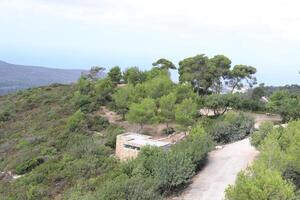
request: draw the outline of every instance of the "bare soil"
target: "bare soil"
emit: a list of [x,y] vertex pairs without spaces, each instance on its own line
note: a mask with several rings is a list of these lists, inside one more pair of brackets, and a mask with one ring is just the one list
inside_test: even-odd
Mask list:
[[[135,123],[129,123],[129,122],[122,119],[122,116],[113,111],[111,111],[107,108],[103,106],[98,112],[98,114],[106,118],[110,123],[115,124],[125,129],[126,132],[130,132],[141,133],[150,135],[154,138],[159,138],[166,137],[166,135],[162,133],[163,129],[167,128],[166,127],[166,124],[160,124],[162,123],[156,124],[148,124],[144,125],[142,130],[140,129],[140,125]],[[169,126],[175,128],[175,124],[169,124]]]

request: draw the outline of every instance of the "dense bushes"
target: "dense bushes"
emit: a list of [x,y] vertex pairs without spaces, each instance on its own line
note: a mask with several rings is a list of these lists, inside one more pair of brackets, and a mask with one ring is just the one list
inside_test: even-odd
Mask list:
[[156,147],[146,147],[142,149],[137,159],[129,161],[123,164],[120,168],[115,170],[116,176],[104,184],[97,193],[99,198],[108,199],[159,199],[163,195],[169,194],[178,190],[185,186],[191,179],[195,172],[204,162],[208,152],[210,151],[213,145],[211,137],[206,133],[202,127],[198,126],[198,127],[193,128],[189,136],[184,140],[173,146],[168,152]]
[[[118,67],[111,69],[107,76],[103,77],[104,68],[94,67],[87,75],[82,75],[77,84],[33,89],[0,99],[0,130],[0,167],[0,171],[9,170],[27,174],[21,178],[9,183],[0,183],[0,195],[12,199],[52,199],[57,198],[76,199],[159,199],[185,187],[197,170],[205,163],[207,155],[213,145],[213,138],[218,142],[224,143],[243,138],[251,131],[252,121],[243,114],[231,113],[211,119],[211,127],[205,127],[206,131],[199,125],[191,129],[200,119],[198,115],[198,108],[205,106],[205,101],[209,98],[210,92],[203,96],[196,94],[194,82],[177,84],[172,82],[168,69],[175,66],[164,60],[160,60],[160,67],[155,67],[148,71],[141,71],[137,68],[131,68],[125,71],[123,75]],[[174,126],[164,130],[166,134],[173,132],[173,128],[178,128],[190,131],[187,138],[173,146],[167,151],[157,148],[144,147],[136,160],[131,160],[124,164],[117,161],[112,155],[114,151],[116,136],[124,131],[121,127],[109,124],[107,120],[99,116],[100,106],[117,111],[130,121],[141,125],[149,123],[165,123]],[[230,95],[214,95],[211,102],[206,102],[214,108],[237,105]],[[299,172],[294,168],[286,172],[287,177]],[[223,103],[222,98],[226,98],[227,102]],[[42,158],[44,162],[40,162],[37,158]],[[297,166],[291,162],[290,166]]]
[[239,140],[244,138],[250,134],[253,130],[254,123],[254,119],[242,113],[229,112],[224,116],[221,117],[214,121],[211,121],[206,124],[206,127],[212,136],[214,140],[218,143],[222,143],[222,144],[231,142]]
[[[289,123],[287,128],[270,128],[270,124],[265,124],[262,130],[253,135],[255,139],[252,139],[261,151],[259,158],[255,161],[254,166],[245,171],[240,173],[235,185],[230,187],[227,191],[227,199],[230,200],[243,199],[247,200],[264,199],[272,199],[285,200],[299,199],[300,189],[300,148],[299,150],[300,142],[300,121]],[[298,194],[297,199],[295,196]]]
[[106,145],[112,148],[115,148],[116,143],[116,139],[117,135],[122,134],[120,133],[124,133],[124,130],[121,128],[115,125],[112,125],[108,126],[108,127],[105,132],[106,132],[106,140],[105,145]]
[[277,91],[273,93],[267,106],[271,111],[278,113],[282,116],[284,122],[287,122],[291,120],[296,120],[300,118],[300,94],[298,93],[290,93],[286,91]]
[[187,156],[184,152],[177,152],[175,153],[172,152],[168,153],[163,153],[161,157],[156,159],[155,165],[153,169],[153,175],[156,181],[156,183],[159,189],[162,193],[169,193],[183,186],[190,181],[191,177],[194,175],[195,168],[196,166],[192,163],[192,158]]
[[96,131],[101,131],[105,129],[109,126],[109,121],[105,118],[101,116],[99,116],[87,115],[87,117],[86,121],[87,127],[89,130]]
[[258,168],[261,166],[254,166],[246,171],[242,172],[238,175],[235,186],[231,186],[227,189],[226,194],[226,200],[241,200],[239,199],[247,200],[266,200],[270,199],[275,200],[291,200],[295,197],[293,185],[287,181],[283,180],[283,179],[278,171],[273,170],[266,168]]
[[162,199],[160,195],[155,191],[153,179],[149,179],[141,177],[135,177],[129,178],[128,176],[124,175],[125,176],[120,176],[115,179],[112,181],[106,183],[102,191],[98,192],[94,200],[98,199],[109,200],[157,200]]
[[81,130],[85,124],[84,121],[85,121],[85,117],[86,117],[84,113],[80,110],[77,111],[71,116],[69,118],[66,126],[69,131],[73,132]]
[[258,147],[268,134],[272,131],[274,124],[271,122],[265,122],[264,124],[263,122],[259,128],[259,130],[255,131],[251,136],[251,144],[255,146],[256,147]]

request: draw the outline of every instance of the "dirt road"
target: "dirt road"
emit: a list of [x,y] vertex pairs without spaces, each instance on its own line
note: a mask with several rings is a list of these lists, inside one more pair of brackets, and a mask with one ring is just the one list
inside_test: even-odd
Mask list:
[[230,144],[225,145],[224,148],[212,151],[209,155],[207,164],[204,168],[199,174],[194,177],[193,182],[188,188],[181,196],[173,199],[180,200],[220,200],[224,199],[224,192],[229,184],[234,184],[236,176],[239,172],[247,167],[255,158],[258,154],[258,151],[251,145],[248,138],[243,140]]
[[282,120],[282,118],[278,115],[270,115],[264,114],[252,113],[248,113],[246,114],[251,116],[255,119],[255,123],[254,127],[255,129],[259,129],[259,126],[264,122],[268,121],[272,122],[276,124],[276,123],[280,123]]

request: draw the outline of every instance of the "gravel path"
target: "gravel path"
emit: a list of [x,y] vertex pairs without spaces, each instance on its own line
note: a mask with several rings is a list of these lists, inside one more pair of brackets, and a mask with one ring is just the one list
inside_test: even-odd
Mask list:
[[234,184],[237,175],[240,171],[245,169],[255,158],[258,154],[258,152],[250,143],[248,138],[243,140],[233,143],[225,145],[224,148],[212,151],[209,155],[207,165],[202,169],[200,173],[194,177],[193,182],[181,196],[173,199],[182,200],[220,200],[224,199],[224,192],[229,184]]

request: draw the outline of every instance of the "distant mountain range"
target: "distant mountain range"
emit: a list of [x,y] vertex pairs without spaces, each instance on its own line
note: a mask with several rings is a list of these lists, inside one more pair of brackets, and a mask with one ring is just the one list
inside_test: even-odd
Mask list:
[[44,86],[55,83],[69,83],[76,82],[84,70],[72,70],[51,68],[35,66],[29,66],[12,64],[0,61],[0,95],[6,94],[20,90],[40,86]]

